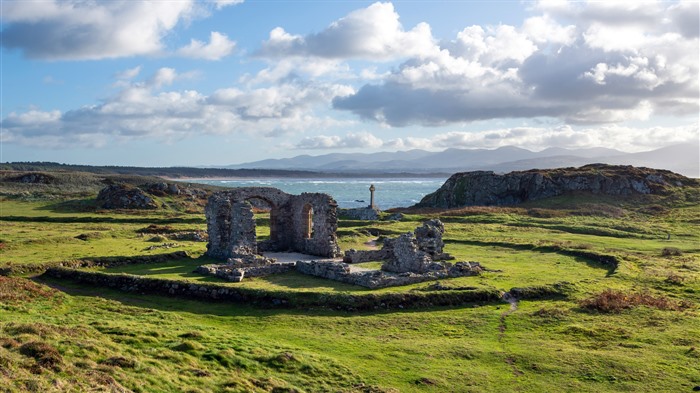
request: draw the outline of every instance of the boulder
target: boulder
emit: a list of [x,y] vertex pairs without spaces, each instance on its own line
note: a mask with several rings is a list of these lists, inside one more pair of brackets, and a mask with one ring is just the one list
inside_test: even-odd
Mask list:
[[97,197],[97,203],[101,208],[110,209],[156,209],[157,205],[154,200],[143,191],[137,187],[124,184],[113,184],[107,186],[100,191]]

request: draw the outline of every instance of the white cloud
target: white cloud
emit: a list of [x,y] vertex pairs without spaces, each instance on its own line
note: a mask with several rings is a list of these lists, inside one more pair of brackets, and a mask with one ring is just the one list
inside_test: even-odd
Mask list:
[[[679,20],[678,8],[687,4],[653,3],[648,7],[636,3],[604,2],[576,3],[546,2],[537,5],[546,14],[526,19],[521,27],[502,25],[494,27],[471,26],[461,30],[453,41],[442,41],[438,47],[409,57],[378,83],[364,85],[353,95],[336,98],[333,104],[336,109],[351,111],[362,118],[390,126],[399,127],[415,124],[430,126],[489,119],[550,117],[574,124],[617,123],[629,120],[645,120],[657,115],[691,116],[698,112],[698,62],[700,47],[697,36],[692,37],[686,25],[682,34],[674,23],[659,23],[659,20]],[[564,26],[557,21],[558,17],[571,19],[571,24]]]
[[142,66],[141,68],[140,64],[139,66],[119,72],[115,75],[116,79],[121,80],[130,80],[134,78],[140,74]]
[[419,56],[434,50],[434,41],[429,26],[422,22],[411,30],[405,31],[392,4],[379,2],[362,9],[357,10],[334,22],[321,32],[304,36],[290,34],[280,27],[273,29],[259,52],[260,56],[271,58],[281,58],[291,56],[300,56],[345,59],[358,58],[376,60],[388,60],[409,55]]
[[2,120],[3,142],[49,147],[86,146],[100,146],[113,140],[123,141],[138,138],[155,138],[162,141],[168,141],[200,135],[211,135],[245,133],[267,136],[275,136],[291,132],[299,132],[312,128],[320,130],[339,125],[339,121],[315,114],[318,108],[324,108],[331,99],[338,95],[347,95],[353,91],[351,87],[334,84],[300,84],[290,83],[264,88],[243,90],[232,88],[220,89],[208,96],[194,90],[176,91],[160,91],[188,73],[180,74],[174,69],[163,67],[145,81],[133,82],[102,103],[64,112],[32,110],[24,113],[12,113]]
[[209,60],[219,60],[227,56],[233,52],[236,44],[234,41],[229,40],[227,36],[218,32],[211,32],[210,37],[210,41],[208,44],[194,39],[191,40],[190,44],[184,47],[180,48],[177,52],[180,56],[192,58],[197,58]]
[[359,133],[349,133],[344,136],[332,135],[322,135],[304,138],[296,144],[295,149],[336,149],[341,148],[364,149],[370,149],[384,146],[382,140],[367,132],[361,132]]
[[190,0],[170,2],[148,2],[124,0],[97,2],[45,0],[39,6],[33,1],[2,1],[3,46],[10,49],[21,49],[27,57],[50,60],[92,60],[159,53],[163,48],[162,38],[182,20],[189,18],[194,13],[195,3]]
[[471,149],[478,148],[490,149],[508,146],[516,146],[536,151],[552,147],[575,149],[582,148],[605,147],[630,152],[646,151],[683,143],[696,143],[700,137],[697,122],[684,125],[669,127],[660,126],[646,127],[635,127],[612,125],[591,128],[587,127],[577,128],[567,125],[547,127],[520,127],[491,129],[480,131],[453,131],[435,134],[428,137],[408,136],[385,141],[367,132],[349,133],[344,136],[332,135],[323,135],[303,138],[292,148],[310,150],[349,148],[404,150],[417,149],[439,151],[449,148]]
[[217,9],[221,9],[228,6],[240,4],[244,2],[244,0],[211,0],[215,5]]

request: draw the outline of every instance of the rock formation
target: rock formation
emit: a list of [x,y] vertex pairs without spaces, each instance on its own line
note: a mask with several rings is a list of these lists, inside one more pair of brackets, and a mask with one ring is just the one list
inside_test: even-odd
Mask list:
[[107,186],[100,191],[96,200],[99,207],[106,209],[117,209],[121,208],[128,209],[156,209],[157,206],[154,200],[139,188],[125,184],[113,184]]
[[513,205],[532,200],[537,200],[561,195],[571,192],[588,192],[594,194],[621,196],[652,194],[662,194],[670,187],[677,187],[696,183],[695,181],[669,171],[627,166],[615,166],[600,164],[594,164],[576,168],[521,171],[500,175],[487,171],[466,172],[454,174],[436,191],[425,196],[415,207],[451,208],[482,205],[486,206]]

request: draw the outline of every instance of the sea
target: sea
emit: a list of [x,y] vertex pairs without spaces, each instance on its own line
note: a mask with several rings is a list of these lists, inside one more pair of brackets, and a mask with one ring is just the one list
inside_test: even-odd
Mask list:
[[382,210],[397,207],[408,207],[417,203],[426,195],[435,191],[445,182],[446,178],[339,178],[317,179],[287,178],[266,178],[262,179],[189,179],[187,182],[213,185],[225,187],[274,187],[290,194],[300,194],[306,192],[313,192],[326,193],[332,196],[341,208],[355,208],[368,206],[370,201],[370,185],[375,185],[375,204]]

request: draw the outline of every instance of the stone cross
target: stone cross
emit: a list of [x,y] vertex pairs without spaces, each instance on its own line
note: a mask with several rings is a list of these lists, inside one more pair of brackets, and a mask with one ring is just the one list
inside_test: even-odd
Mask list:
[[375,188],[373,184],[371,184],[369,189],[370,193],[370,203],[369,208],[375,209],[374,197],[374,194]]

